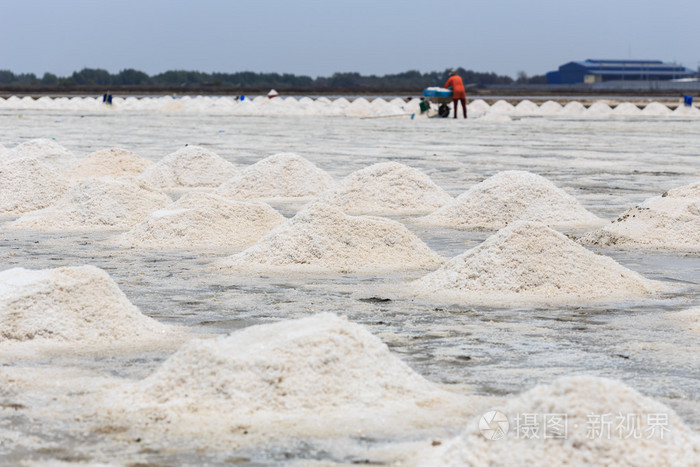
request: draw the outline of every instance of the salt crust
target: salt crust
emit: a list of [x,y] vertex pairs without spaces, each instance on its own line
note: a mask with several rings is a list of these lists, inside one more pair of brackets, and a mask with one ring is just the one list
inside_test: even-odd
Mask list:
[[583,244],[629,248],[677,250],[686,251],[700,251],[700,182],[670,190],[661,196],[649,198],[640,205],[631,208],[609,224],[598,230],[584,234],[579,240]]
[[265,270],[289,270],[303,272],[369,272],[437,267],[443,259],[433,251],[403,225],[393,220],[367,216],[348,216],[336,208],[322,203],[312,203],[289,220],[263,237],[254,245],[240,253],[224,260],[221,264],[222,268]]
[[676,312],[665,313],[665,317],[678,323],[683,329],[700,335],[700,307],[696,307]]
[[[427,466],[550,466],[554,465],[679,466],[697,466],[700,458],[700,440],[669,407],[641,394],[622,382],[605,378],[586,376],[574,376],[557,379],[553,383],[537,386],[495,409],[506,415],[510,422],[510,429],[502,440],[488,440],[481,433],[478,420],[474,420],[461,435],[426,456],[416,464]],[[544,417],[553,414],[565,414],[567,431],[566,437],[544,437]],[[516,435],[515,420],[519,415],[522,428],[525,414],[534,414],[540,429],[535,439]],[[600,436],[593,431],[598,416],[602,421],[605,414],[612,422],[609,430],[602,425]],[[640,433],[637,438],[624,435],[636,432]],[[662,421],[661,426],[654,426],[658,419]],[[620,422],[616,417],[626,418]]]
[[489,303],[578,303],[599,300],[641,298],[663,288],[661,283],[649,280],[617,263],[611,258],[594,254],[562,234],[540,223],[524,221],[517,221],[495,233],[478,246],[452,259],[439,269],[410,284],[411,293],[420,296],[426,296],[442,301]]
[[215,191],[222,196],[234,199],[268,199],[291,198],[308,198],[319,194],[333,187],[335,183],[332,177],[306,159],[296,154],[290,153],[281,153],[263,159],[244,169],[223,184]]
[[451,201],[452,197],[439,187],[425,174],[418,170],[396,162],[385,162],[372,165],[352,173],[340,182],[337,188],[320,195],[319,200],[338,207],[344,212],[350,214],[407,215],[425,214],[438,208]]
[[6,160],[10,159],[29,158],[34,158],[56,171],[60,173],[64,172],[74,165],[79,161],[78,157],[59,144],[49,139],[41,138],[27,141],[5,151],[2,157]]
[[265,234],[285,221],[284,217],[267,204],[256,201],[239,201],[229,200],[210,193],[194,192],[185,194],[177,201],[151,214],[117,239],[117,243],[122,247],[143,248],[171,248],[175,249],[206,248],[238,248],[248,246],[254,243]]
[[418,223],[448,227],[464,230],[497,230],[516,220],[531,220],[545,223],[555,228],[572,228],[602,224],[602,220],[582,207],[577,200],[545,178],[529,172],[521,171],[505,171],[497,174],[476,185],[433,213],[418,219]]
[[171,328],[143,315],[127,298],[105,271],[92,266],[81,266],[38,270],[15,268],[0,272],[0,343],[6,345],[22,341],[61,343],[82,343],[86,345],[136,341],[156,338],[167,334]]
[[217,440],[236,445],[236,438],[247,446],[275,437],[296,436],[328,437],[351,434],[356,436],[405,432],[428,427],[443,427],[460,423],[471,406],[467,398],[442,390],[413,371],[390,352],[387,346],[361,326],[329,313],[324,313],[307,318],[249,327],[227,336],[209,340],[196,339],[187,343],[150,376],[139,382],[127,384],[106,398],[104,414],[110,423],[119,422],[154,431],[163,430],[171,433],[204,436],[208,445],[216,444]]
[[213,152],[199,146],[186,146],[166,156],[145,170],[140,176],[142,178],[157,188],[173,191],[196,188],[215,188],[239,172],[233,165]]
[[170,198],[141,179],[130,177],[124,177],[119,179],[103,178],[87,178],[81,181],[52,205],[43,209],[26,213],[13,222],[6,225],[7,229],[41,231],[96,231],[127,230],[151,213],[173,202]]
[[53,203],[69,189],[70,183],[66,178],[46,165],[33,158],[18,158],[0,162],[0,215],[15,215],[43,208]]
[[86,156],[68,172],[68,176],[73,180],[80,180],[89,177],[99,177],[108,176],[116,178],[126,176],[136,176],[140,174],[152,164],[152,162],[145,160],[133,152],[119,148],[111,148],[94,152]]

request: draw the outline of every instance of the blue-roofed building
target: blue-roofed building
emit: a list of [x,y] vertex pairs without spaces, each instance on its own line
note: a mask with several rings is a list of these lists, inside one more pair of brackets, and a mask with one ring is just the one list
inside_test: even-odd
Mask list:
[[546,74],[547,84],[562,84],[593,83],[609,81],[656,81],[689,78],[695,76],[695,71],[677,64],[667,63],[657,60],[606,60],[588,59],[584,61],[573,61],[560,66],[558,71],[552,71]]

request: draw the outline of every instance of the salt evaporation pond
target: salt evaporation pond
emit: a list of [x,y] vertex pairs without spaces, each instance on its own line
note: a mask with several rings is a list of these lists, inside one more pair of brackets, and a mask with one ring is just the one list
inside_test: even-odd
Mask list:
[[[143,420],[135,426],[107,422],[100,414],[123,406],[103,399],[168,368],[163,364],[181,349],[182,337],[143,347],[64,345],[59,350],[26,342],[15,353],[6,342],[0,354],[1,463],[15,464],[21,461],[104,463],[218,464],[259,465],[316,461],[346,463],[414,461],[438,442],[444,446],[474,424],[480,415],[496,407],[533,407],[510,403],[540,384],[552,384],[560,378],[581,375],[614,379],[670,409],[697,435],[700,429],[700,335],[698,328],[700,257],[694,252],[585,246],[650,279],[669,282],[671,291],[643,298],[579,303],[562,306],[439,304],[396,292],[427,273],[419,269],[377,274],[225,273],[213,266],[234,252],[229,249],[123,249],[114,243],[119,232],[28,232],[4,228],[20,214],[0,218],[0,272],[17,266],[31,270],[92,265],[104,270],[139,312],[166,325],[179,325],[197,338],[208,339],[252,326],[311,317],[325,311],[342,316],[378,338],[419,377],[444,390],[469,397],[463,424],[433,428],[425,424],[402,433],[362,432],[356,419],[344,436],[342,409],[318,424],[332,424],[333,437],[299,435],[226,448],[213,446],[207,438],[147,427],[158,420]],[[411,118],[407,114],[384,118],[365,118],[387,104],[337,102],[337,115],[299,115],[294,106],[312,107],[310,102],[267,104],[264,115],[232,115],[225,107],[193,99],[165,99],[158,110],[139,108],[137,100],[124,100],[129,112],[74,103],[69,109],[34,101],[22,108],[0,105],[0,146],[9,149],[35,138],[48,138],[79,157],[110,148],[124,148],[154,163],[186,145],[206,148],[241,170],[273,154],[294,152],[338,180],[373,164],[394,161],[419,170],[454,198],[500,171],[521,170],[541,175],[575,198],[586,210],[607,221],[650,198],[700,180],[698,116],[668,116],[653,107],[644,114],[632,104],[605,111],[561,114],[554,105],[517,107],[512,120]],[[449,260],[478,245],[494,232],[465,231],[421,224],[412,216],[388,216],[402,223],[433,250]],[[300,206],[276,200],[275,208],[290,218]],[[266,384],[274,384],[275,367],[262,362]],[[197,394],[216,393],[208,376]],[[243,440],[246,428],[231,420],[231,430]],[[178,404],[194,414],[198,408],[178,399]],[[201,106],[197,111],[177,111],[194,103]],[[204,373],[217,367],[214,363],[197,367]],[[197,385],[190,380],[172,393]],[[584,232],[562,230],[575,238]]]

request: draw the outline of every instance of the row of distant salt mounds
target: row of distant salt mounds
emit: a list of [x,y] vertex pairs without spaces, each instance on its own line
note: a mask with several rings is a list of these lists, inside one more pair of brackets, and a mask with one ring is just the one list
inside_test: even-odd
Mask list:
[[696,183],[670,190],[660,196],[653,197],[630,209],[601,229],[585,234],[579,239],[580,243],[625,248],[660,249],[691,251],[700,251],[700,181]]
[[281,437],[334,437],[340,435],[410,434],[424,428],[460,425],[472,409],[470,399],[443,390],[426,380],[391,353],[387,346],[363,327],[331,314],[324,313],[307,318],[249,327],[224,337],[204,340],[196,339],[186,344],[150,376],[141,381],[127,384],[106,395],[103,414],[110,424],[121,423],[139,429],[162,430],[171,435],[193,435],[206,438],[209,445],[222,441],[228,449],[239,442],[249,446]]
[[[416,465],[449,467],[478,466],[549,466],[553,465],[684,466],[698,465],[700,457],[700,439],[672,409],[653,399],[644,396],[620,381],[590,376],[574,376],[557,379],[551,384],[540,385],[506,402],[503,406],[494,408],[509,420],[508,429],[505,433],[497,433],[501,419],[496,420],[490,425],[477,418],[456,438],[425,453]],[[562,421],[557,427],[546,426],[546,417]],[[491,434],[498,435],[493,439],[486,439]],[[516,425],[516,417],[520,417],[520,425]],[[597,416],[603,423],[596,424]],[[549,428],[549,437],[544,433]]]
[[132,343],[142,340],[158,339],[173,332],[171,328],[143,315],[127,298],[106,272],[91,266],[37,270],[15,268],[0,272],[0,344],[5,345],[28,341],[41,344],[67,344],[80,343],[88,345],[96,345],[112,343]]
[[[344,98],[330,99],[323,97],[315,99],[308,98],[282,97],[271,99],[261,96],[238,101],[231,97],[193,96],[171,97],[115,98],[111,107],[102,103],[101,98],[81,97],[38,98],[12,96],[6,99],[0,98],[0,109],[27,110],[67,110],[105,112],[140,111],[198,113],[202,112],[241,115],[310,115],[363,117],[420,114],[419,99],[406,100],[397,98],[388,101],[382,98],[368,99],[360,97],[351,101]],[[538,105],[526,99],[514,105],[504,100],[500,100],[491,105],[480,99],[468,103],[468,111],[471,117],[479,117],[485,114],[511,116],[543,116],[570,115],[594,117],[635,116],[662,117],[667,116],[700,117],[700,110],[696,107],[680,105],[674,110],[659,102],[652,102],[641,107],[633,103],[623,102],[612,107],[604,102],[596,102],[587,108],[578,101],[572,101],[563,106],[554,100]]]

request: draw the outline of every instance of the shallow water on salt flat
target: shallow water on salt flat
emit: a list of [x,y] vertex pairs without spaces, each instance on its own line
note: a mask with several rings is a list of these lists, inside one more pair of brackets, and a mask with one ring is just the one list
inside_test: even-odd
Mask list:
[[[421,375],[439,383],[470,386],[476,395],[509,395],[564,375],[583,373],[622,379],[634,388],[673,407],[692,428],[700,430],[700,336],[681,331],[678,325],[664,318],[664,313],[700,305],[700,255],[596,249],[650,278],[676,282],[681,289],[658,299],[589,306],[549,308],[490,308],[465,305],[444,307],[392,295],[392,286],[421,275],[417,272],[378,277],[333,275],[311,277],[277,276],[245,277],[223,276],[211,268],[212,263],[231,252],[126,252],[104,244],[111,234],[47,234],[0,231],[0,267],[45,268],[89,263],[105,269],[143,313],[167,323],[190,326],[200,333],[224,333],[250,325],[332,310],[366,326]],[[612,218],[645,198],[700,179],[700,128],[696,122],[654,117],[610,120],[525,118],[510,122],[487,122],[396,118],[376,119],[301,117],[246,117],[141,113],[83,113],[41,111],[0,112],[0,142],[8,148],[29,138],[49,137],[80,155],[110,147],[124,147],[154,161],[187,143],[206,146],[241,167],[278,152],[297,152],[338,178],[373,163],[392,159],[423,170],[453,196],[500,170],[519,169],[539,173],[574,195],[585,207],[601,217]],[[172,349],[136,357],[132,355],[90,356],[30,361],[27,365],[39,368],[50,363],[84,368],[96,375],[142,378],[160,363]],[[413,226],[408,219],[401,219],[434,249],[450,258],[479,243],[489,234]],[[310,457],[352,460],[353,456],[326,455],[301,442],[301,446],[288,446],[292,458]],[[153,462],[196,462],[185,454],[166,455],[156,450],[143,456]],[[278,446],[256,459],[264,462],[284,458]],[[51,433],[52,437],[69,439],[68,446],[89,443],[73,438],[67,426],[64,433]],[[37,434],[37,429],[16,420],[18,431]],[[39,459],[58,456],[29,450],[25,455]],[[3,362],[14,366],[11,357],[2,356]],[[8,460],[21,453],[10,449]]]

